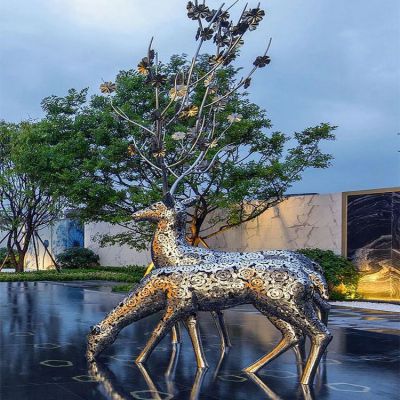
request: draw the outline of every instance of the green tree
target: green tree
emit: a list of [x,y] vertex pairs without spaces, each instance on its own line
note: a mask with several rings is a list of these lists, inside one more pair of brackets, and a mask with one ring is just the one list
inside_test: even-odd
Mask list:
[[[41,172],[37,167],[33,169],[31,164],[25,164],[26,156],[35,152],[35,148],[26,146],[35,130],[35,124],[27,122],[16,124],[1,122],[0,127],[0,231],[5,236],[1,238],[7,249],[7,261],[19,272],[24,271],[25,258],[29,248],[32,244],[37,250],[37,232],[51,223],[60,216],[61,206],[60,201],[38,182]],[[0,265],[6,260],[1,259]]]
[[[228,10],[211,10],[205,5],[201,7],[188,2],[188,17],[198,22],[199,27],[196,34],[197,48],[193,58],[175,55],[165,64],[159,62],[157,53],[149,46],[147,54],[139,63],[137,70],[121,71],[114,82],[104,82],[100,88],[110,98],[95,95],[88,99],[86,89],[81,91],[70,90],[65,97],[52,96],[44,99],[42,105],[46,115],[37,132],[33,145],[41,144],[43,153],[37,161],[48,165],[47,174],[41,178],[58,195],[63,194],[78,208],[83,219],[109,221],[127,227],[127,232],[113,237],[102,237],[103,243],[127,243],[140,250],[148,243],[149,230],[141,224],[131,225],[130,213],[159,199],[167,193],[188,197],[195,194],[198,200],[189,216],[189,240],[195,245],[219,233],[253,219],[270,207],[283,200],[287,191],[293,183],[301,179],[303,171],[309,168],[327,168],[332,157],[322,152],[320,146],[321,141],[333,139],[333,127],[326,123],[297,132],[291,137],[279,132],[269,132],[271,124],[264,110],[249,101],[247,91],[255,71],[270,64],[268,49],[254,60],[253,67],[239,79],[242,71],[231,64],[238,57],[245,33],[256,28],[265,14],[258,8],[243,11],[236,23],[229,21]],[[215,54],[200,54],[203,44],[212,39],[215,46]],[[218,208],[226,209],[225,213],[215,213]]]

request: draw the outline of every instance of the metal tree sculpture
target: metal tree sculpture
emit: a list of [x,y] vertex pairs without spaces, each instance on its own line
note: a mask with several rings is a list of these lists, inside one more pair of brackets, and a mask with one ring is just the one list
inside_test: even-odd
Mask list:
[[[229,12],[235,3],[224,10],[224,3],[216,10],[211,10],[205,3],[191,2],[187,4],[187,16],[198,23],[198,29],[195,37],[198,45],[190,63],[184,63],[178,66],[176,72],[169,71],[159,62],[158,54],[152,47],[153,38],[148,48],[147,56],[140,61],[136,71],[146,77],[145,83],[154,88],[151,111],[140,119],[131,119],[125,110],[115,105],[111,96],[111,105],[116,114],[124,121],[133,127],[131,141],[128,150],[132,156],[139,156],[151,169],[156,175],[162,178],[163,193],[175,193],[179,185],[187,176],[205,173],[231,152],[235,151],[234,143],[226,143],[226,137],[230,127],[242,119],[242,115],[235,113],[229,114],[224,122],[219,119],[220,114],[235,92],[242,88],[247,89],[251,83],[251,77],[258,68],[263,68],[271,62],[267,54],[270,46],[270,40],[264,53],[256,58],[250,71],[237,82],[226,82],[222,85],[220,77],[221,67],[229,65],[238,55],[245,34],[256,29],[266,13],[258,6],[250,10],[246,5],[235,24],[231,19]],[[214,54],[204,63],[200,53],[206,43],[212,43]],[[104,82],[100,87],[102,93],[112,94],[117,86],[111,82]]]

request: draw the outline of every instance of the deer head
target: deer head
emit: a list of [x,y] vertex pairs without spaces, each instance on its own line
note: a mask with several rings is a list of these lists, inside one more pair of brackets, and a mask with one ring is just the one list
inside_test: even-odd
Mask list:
[[138,211],[132,214],[132,219],[135,221],[145,221],[158,222],[162,220],[174,221],[179,220],[186,217],[186,209],[191,206],[197,201],[197,197],[194,197],[182,200],[175,200],[169,192],[163,199],[163,200],[155,203],[148,207]]
[[88,343],[87,347],[86,356],[89,362],[94,362],[95,358],[109,345],[114,342],[115,339],[118,332],[115,333],[115,329],[111,327],[106,327],[108,328],[101,327],[101,324],[99,324],[91,327],[91,331],[87,337]]

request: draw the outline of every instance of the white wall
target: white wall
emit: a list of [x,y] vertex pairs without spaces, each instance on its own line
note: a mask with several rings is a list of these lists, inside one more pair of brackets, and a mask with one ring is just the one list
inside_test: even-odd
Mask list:
[[[37,240],[38,265],[40,269],[54,269],[54,264],[49,255],[42,244]],[[49,240],[49,246],[48,248],[52,255],[58,253],[55,244],[55,225],[51,225],[43,229],[38,232],[42,240]],[[25,259],[25,270],[35,270],[37,269],[35,252],[32,244],[31,244]]]
[[231,229],[208,240],[209,247],[227,250],[248,251],[267,249],[297,249],[309,247],[331,250],[338,254],[341,254],[342,220],[342,193],[333,194],[293,196],[276,206],[268,210],[254,220]]
[[[279,205],[267,211],[254,220],[209,239],[208,243],[210,247],[225,250],[252,251],[264,249],[295,249],[310,247],[333,250],[337,254],[341,254],[342,220],[342,193],[322,195],[304,195],[290,197]],[[93,223],[85,225],[85,246],[99,254],[101,264],[117,266],[132,264],[145,265],[150,262],[150,255],[148,251],[140,252],[131,249],[127,246],[112,246],[101,248],[96,241],[96,235],[107,233],[115,234],[123,231],[122,228],[105,223]]]
[[[25,270],[36,270],[38,265],[39,269],[52,269],[54,264],[44,247],[38,240],[36,250],[37,248],[38,263],[36,263],[36,258],[34,248],[32,244],[28,250],[25,259]],[[39,231],[39,234],[42,240],[49,240],[49,249],[54,255],[54,230],[55,230],[54,226],[50,226],[46,228]],[[0,231],[0,241],[5,237],[5,233]],[[4,241],[0,244],[0,248],[6,247],[6,241]],[[0,260],[0,265],[2,264],[3,260]]]
[[[53,258],[71,245],[71,239],[69,229],[68,229],[72,221],[67,218],[59,220],[48,226],[38,231],[38,233],[42,241],[48,240],[48,250],[52,253]],[[32,240],[25,259],[25,270],[47,269],[54,269],[54,263],[42,244],[39,240],[36,241],[37,259],[36,259],[34,246]],[[6,247],[6,243],[5,241],[0,244],[0,247]],[[0,232],[0,241],[6,235]],[[0,260],[0,266],[1,264],[3,260]]]
[[113,225],[103,222],[98,222],[96,223],[85,224],[84,236],[85,238],[85,247],[94,251],[100,258],[100,264],[106,266],[141,265],[147,265],[151,260],[150,252],[146,251],[138,252],[125,245],[121,246],[109,246],[101,248],[96,237],[100,234],[115,234],[124,232],[123,228],[117,225]]
[[[266,249],[297,249],[307,247],[313,247],[333,250],[336,254],[341,254],[342,220],[342,193],[323,195],[304,195],[290,197],[279,205],[268,210],[256,219],[240,226],[227,231],[208,240],[209,247],[225,250],[252,251]],[[99,234],[114,234],[122,232],[123,228],[107,223],[102,222],[85,224],[85,247],[89,248],[99,255],[101,265],[117,266],[134,264],[141,265],[147,265],[151,259],[149,251],[138,252],[126,246],[109,246],[104,248],[100,247],[96,238]],[[59,223],[40,232],[42,239],[47,239],[50,243],[49,247],[53,254],[58,253],[58,242],[55,238]],[[41,269],[46,269],[51,267],[53,263],[48,255],[44,253],[43,246],[39,246],[39,265]],[[32,247],[27,256],[27,268],[36,270],[36,263]],[[0,241],[3,236],[0,232]]]

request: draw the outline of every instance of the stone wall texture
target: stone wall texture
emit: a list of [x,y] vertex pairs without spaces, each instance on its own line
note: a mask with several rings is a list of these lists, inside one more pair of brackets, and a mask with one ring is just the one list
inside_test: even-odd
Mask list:
[[268,210],[257,218],[236,228],[231,229],[212,238],[208,242],[210,247],[226,250],[251,251],[266,249],[297,249],[310,247],[331,250],[338,254],[341,254],[342,210],[342,197],[341,193],[322,195],[308,195],[292,196],[278,205]]
[[[209,247],[225,250],[252,251],[266,249],[296,249],[308,247],[312,247],[332,250],[339,255],[341,251],[341,207],[342,197],[341,193],[323,195],[310,195],[292,196],[280,204],[268,210],[256,219],[240,226],[229,230],[212,238],[208,241]],[[85,225],[85,246],[99,254],[101,265],[109,265],[146,264],[151,261],[149,251],[138,252],[127,247],[112,246],[101,248],[95,238],[100,234],[122,232],[122,228],[105,223],[93,223]]]

